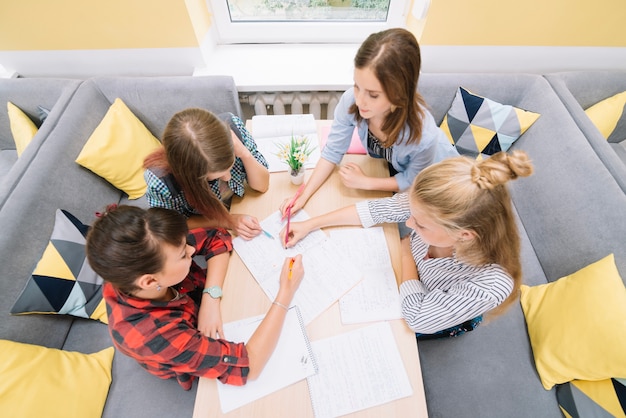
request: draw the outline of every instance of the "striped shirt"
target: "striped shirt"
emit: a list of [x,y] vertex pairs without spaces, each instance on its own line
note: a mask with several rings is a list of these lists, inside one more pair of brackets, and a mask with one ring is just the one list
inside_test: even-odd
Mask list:
[[[416,333],[431,334],[460,324],[485,313],[501,304],[513,291],[513,280],[503,267],[497,264],[488,264],[480,266],[473,266],[457,260],[455,256],[439,258],[426,258],[429,247],[414,230],[410,237],[412,254],[417,266],[419,280],[407,280],[401,284],[400,290],[402,314],[409,327]],[[407,193],[400,193],[388,198],[360,202],[356,206],[362,225],[366,227],[388,222],[396,223],[406,221],[410,216],[409,199]]]

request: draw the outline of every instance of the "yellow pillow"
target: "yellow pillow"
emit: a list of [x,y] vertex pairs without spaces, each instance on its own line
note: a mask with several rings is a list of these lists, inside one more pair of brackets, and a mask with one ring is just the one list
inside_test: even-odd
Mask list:
[[613,253],[606,257],[570,275],[551,283],[530,287],[525,285],[521,286],[521,304],[525,317],[536,366],[544,388],[548,390],[556,384],[564,383],[575,379],[595,381],[615,377],[626,377],[626,289],[615,265]]
[[607,140],[616,127],[618,122],[624,113],[626,104],[626,91],[624,91],[599,102],[584,111],[587,115],[602,134]]
[[147,187],[143,175],[143,162],[146,156],[160,146],[160,142],[156,139],[144,125],[118,97],[111,106],[102,120],[90,137],[76,160],[77,163],[102,177],[119,189],[127,193],[130,199],[136,199],[144,195]]
[[26,418],[100,418],[106,401],[111,380],[111,372],[114,348],[110,347],[93,354],[83,354],[5,340],[0,340],[0,377],[0,410],[3,416]]
[[7,109],[10,126],[16,147],[18,158],[30,142],[39,129],[37,127],[33,122],[25,113],[11,102],[7,102]]

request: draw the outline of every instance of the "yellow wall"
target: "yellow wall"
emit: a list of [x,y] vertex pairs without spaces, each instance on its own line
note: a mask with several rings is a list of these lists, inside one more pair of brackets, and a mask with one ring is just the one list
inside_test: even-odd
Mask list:
[[500,46],[504,45],[519,46],[626,46],[626,2],[622,0],[526,0],[522,1],[502,0],[432,0],[427,20],[420,41],[422,45],[481,45]]
[[[169,48],[198,47],[199,42],[188,12],[186,2],[169,0],[0,0],[0,50],[12,51],[25,50],[61,50],[147,48]],[[187,0],[191,5],[198,0]]]
[[[210,17],[204,0],[13,0],[0,0],[0,50],[9,51],[150,48],[174,48],[199,47],[210,26]],[[626,46],[626,32],[623,28],[626,21],[626,2],[622,0],[598,0],[591,2],[584,0],[526,0],[522,1],[502,0],[433,0],[420,41],[422,45],[599,46]],[[417,30],[422,29],[409,19],[407,24]]]

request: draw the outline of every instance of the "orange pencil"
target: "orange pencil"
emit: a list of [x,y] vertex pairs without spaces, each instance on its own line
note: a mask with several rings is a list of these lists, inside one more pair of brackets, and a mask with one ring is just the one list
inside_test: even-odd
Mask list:
[[295,261],[295,258],[292,257],[289,264],[289,270],[288,279],[291,280],[292,276],[292,271],[293,265]]

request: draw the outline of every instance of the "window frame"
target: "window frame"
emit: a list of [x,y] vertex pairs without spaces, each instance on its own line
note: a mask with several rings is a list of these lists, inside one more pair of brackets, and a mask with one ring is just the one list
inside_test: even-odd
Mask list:
[[394,27],[403,27],[406,20],[407,7],[411,4],[411,0],[390,0],[386,21],[365,22],[361,21],[332,21],[317,22],[301,21],[283,22],[273,21],[245,22],[231,22],[227,4],[227,0],[206,0],[207,4],[213,15],[218,44],[267,43],[349,43],[360,42],[372,33]]

